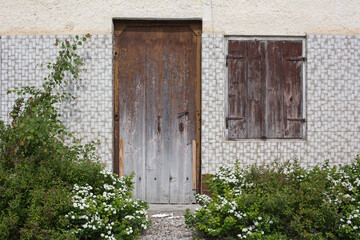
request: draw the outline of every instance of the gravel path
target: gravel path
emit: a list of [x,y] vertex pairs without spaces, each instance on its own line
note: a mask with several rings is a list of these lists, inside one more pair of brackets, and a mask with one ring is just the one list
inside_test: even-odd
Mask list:
[[149,217],[152,222],[152,226],[140,236],[140,240],[171,240],[175,239],[188,240],[194,239],[194,231],[191,230],[186,226],[184,217],[185,209],[188,208],[193,212],[198,205],[157,205],[153,204],[155,205],[150,205],[148,212]]

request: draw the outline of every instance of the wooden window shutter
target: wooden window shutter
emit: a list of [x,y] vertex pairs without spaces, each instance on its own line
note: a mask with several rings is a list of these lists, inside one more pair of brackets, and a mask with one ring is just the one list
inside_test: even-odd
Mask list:
[[228,133],[228,137],[231,139],[243,138],[247,138],[248,135],[247,130],[247,111],[248,107],[247,105],[248,101],[247,86],[247,56],[247,42],[243,41],[229,41],[227,61],[228,65],[228,110],[228,116],[226,120],[226,124],[229,130]]
[[302,132],[304,119],[302,119],[303,115],[302,110],[303,95],[302,82],[302,70],[304,57],[303,59],[302,54],[302,41],[285,41],[284,44],[284,87],[284,111],[285,129],[284,138],[302,138],[303,134]]
[[302,41],[245,41],[229,40],[228,45],[227,65],[228,67],[228,116],[226,119],[229,139],[254,138],[302,138],[302,80]]

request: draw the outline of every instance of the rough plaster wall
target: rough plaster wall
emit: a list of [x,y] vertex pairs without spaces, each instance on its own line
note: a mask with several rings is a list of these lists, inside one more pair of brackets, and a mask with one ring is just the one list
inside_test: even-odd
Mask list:
[[155,1],[151,0],[84,0],[80,1],[66,0],[57,1],[51,0],[1,0],[0,17],[1,21],[0,34],[54,34],[65,33],[69,34],[78,33],[100,33],[109,34],[112,30],[112,18],[145,19],[203,19],[203,33],[220,33],[236,35],[304,35],[308,33],[360,33],[360,0],[354,0],[271,0],[159,0]]
[[302,165],[310,167],[321,164],[328,158],[331,164],[342,164],[352,162],[360,150],[360,35],[307,35],[306,98],[307,140],[279,140],[227,141],[225,137],[225,104],[227,95],[225,69],[225,38],[221,35],[203,34],[202,54],[203,58],[202,67],[202,174],[213,173],[223,164],[233,164],[236,159],[244,166],[251,164],[267,164],[277,159],[281,161],[299,159]]
[[[86,72],[82,72],[78,82],[72,82],[65,90],[72,93],[78,100],[65,103],[60,107],[63,113],[64,121],[71,131],[78,132],[77,137],[81,138],[85,144],[86,143],[100,138],[101,144],[98,149],[101,160],[108,169],[112,169],[112,35],[93,35],[89,41],[84,44],[85,48],[80,47],[78,54],[84,57]],[[39,65],[56,59],[58,49],[54,44],[56,38],[62,39],[74,37],[69,35],[20,35],[16,36],[1,36],[1,47],[0,102],[1,102],[0,115],[2,119],[6,120],[14,102],[16,96],[6,94],[7,90],[26,85],[35,86],[41,86],[43,78],[46,76],[46,71]]]

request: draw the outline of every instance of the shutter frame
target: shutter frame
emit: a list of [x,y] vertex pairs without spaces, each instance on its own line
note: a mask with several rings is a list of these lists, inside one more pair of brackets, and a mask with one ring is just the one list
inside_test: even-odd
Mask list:
[[241,58],[237,57],[227,57],[228,67],[228,116],[225,120],[228,128],[228,139],[236,139],[247,138],[247,70],[247,43],[244,41],[228,41],[228,52],[229,56],[241,56]]
[[303,117],[303,63],[305,59],[303,56],[302,47],[302,41],[285,41],[284,44],[284,100],[284,138],[303,138],[303,125],[305,121]]
[[259,41],[249,40],[228,40],[228,54],[226,58],[228,70],[228,113],[225,120],[229,139],[265,139],[276,139],[299,138],[303,138],[303,123],[306,121],[303,118],[303,62],[306,60],[302,51],[303,41],[299,40],[263,40]]

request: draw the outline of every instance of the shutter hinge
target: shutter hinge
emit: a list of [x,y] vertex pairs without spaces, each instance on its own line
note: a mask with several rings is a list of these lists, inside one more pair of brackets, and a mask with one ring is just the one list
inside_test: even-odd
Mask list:
[[299,121],[304,122],[307,121],[303,118],[287,118],[288,121]]
[[304,57],[295,57],[291,58],[287,58],[286,61],[306,61],[306,58]]
[[226,120],[226,129],[228,129],[228,121],[231,120],[244,120],[244,118],[240,117],[226,117],[225,122]]
[[113,50],[113,57],[116,57],[118,54],[119,53],[115,50]]
[[117,122],[118,122],[120,117],[119,118],[119,114],[115,114],[114,117],[114,121]]
[[231,55],[227,55],[226,58],[226,68],[228,65],[228,59],[243,59],[247,57],[243,56],[239,56]]

